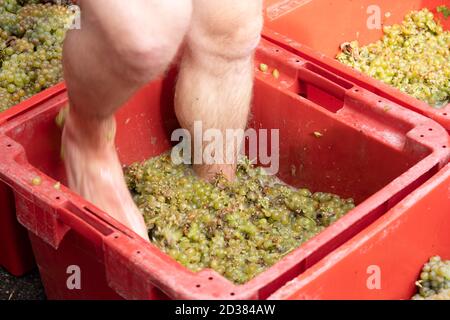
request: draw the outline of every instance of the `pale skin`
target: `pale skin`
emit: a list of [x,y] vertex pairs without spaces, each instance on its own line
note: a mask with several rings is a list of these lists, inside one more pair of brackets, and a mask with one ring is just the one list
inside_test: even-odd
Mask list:
[[[182,58],[176,92],[175,103],[178,120],[183,127],[192,131],[194,121],[202,121],[204,130],[211,128],[218,129],[225,133],[225,129],[244,129],[248,120],[253,82],[253,71],[252,56],[259,41],[262,24],[262,0],[135,0],[131,1],[115,0],[82,0],[78,2],[82,9],[82,29],[68,32],[64,47],[64,71],[69,93],[70,111],[67,117],[62,139],[65,163],[70,187],[75,191],[147,240],[147,230],[142,216],[133,201],[124,181],[124,177],[114,144],[115,130],[114,114],[139,88],[164,72],[180,51]],[[209,180],[221,172],[230,180],[235,179],[236,159],[230,164],[198,165],[193,168],[201,178]],[[223,151],[236,154],[235,149]]]

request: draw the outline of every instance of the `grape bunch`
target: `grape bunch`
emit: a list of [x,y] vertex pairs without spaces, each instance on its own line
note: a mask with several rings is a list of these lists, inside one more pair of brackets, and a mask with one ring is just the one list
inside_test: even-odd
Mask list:
[[281,183],[274,177],[266,175],[262,169],[253,167],[247,159],[243,159],[238,166],[236,182],[229,182],[220,174],[212,184],[198,179],[189,166],[172,164],[170,155],[166,154],[142,163],[133,164],[125,170],[126,179],[135,201],[143,214],[148,228],[151,241],[166,253],[194,272],[207,268],[213,269],[235,283],[241,284],[246,282],[273,265],[301,244],[315,236],[355,207],[353,199],[344,200],[335,195],[326,193],[312,193],[306,189],[295,190]]
[[450,260],[444,261],[438,256],[431,258],[429,262],[425,264],[421,273],[420,279],[416,284],[418,287],[418,293],[412,298],[415,300],[450,300]]
[[339,61],[354,68],[359,71],[395,87],[408,94],[437,108],[442,108],[450,102],[450,32],[444,31],[442,26],[434,18],[434,14],[427,9],[419,11],[414,11],[407,15],[401,25],[384,26],[384,35],[382,39],[364,47],[360,47],[358,41],[348,42],[341,45],[342,52],[336,57]]
[[41,1],[0,0],[0,61],[1,65],[0,72],[0,112],[4,111],[12,106],[57,83],[62,81],[62,47],[66,31],[73,18],[73,14],[67,6],[48,3],[40,3]]

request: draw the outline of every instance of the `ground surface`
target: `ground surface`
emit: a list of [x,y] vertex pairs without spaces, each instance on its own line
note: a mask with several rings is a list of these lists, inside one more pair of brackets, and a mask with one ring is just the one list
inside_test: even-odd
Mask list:
[[36,270],[25,276],[20,278],[13,277],[1,268],[0,269],[0,300],[44,300],[45,298],[44,290],[41,283],[38,271]]

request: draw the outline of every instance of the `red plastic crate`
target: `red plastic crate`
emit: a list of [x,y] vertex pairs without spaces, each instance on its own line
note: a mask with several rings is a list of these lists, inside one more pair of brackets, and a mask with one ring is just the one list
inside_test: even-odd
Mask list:
[[[368,29],[367,21],[373,12],[367,13],[369,6],[375,5],[381,9],[382,25],[389,25],[400,23],[406,14],[411,11],[427,8],[436,14],[436,7],[445,4],[450,7],[450,2],[446,0],[403,0],[399,1],[385,0],[374,1],[368,0],[265,0],[265,29],[263,33],[264,37],[306,59],[310,59],[319,65],[344,78],[380,96],[390,100],[402,106],[420,113],[438,122],[450,132],[450,104],[443,108],[437,109],[404,93],[397,89],[372,78],[353,69],[341,63],[335,59],[341,43],[358,39],[361,45],[366,45],[380,39],[383,33],[381,29]],[[444,19],[442,14],[437,15],[446,30],[450,30],[450,18]]]
[[[425,182],[447,163],[450,156],[449,138],[445,130],[435,122],[379,97],[266,41],[262,41],[256,53],[256,76],[251,128],[280,129],[280,178],[293,186],[337,193],[344,197],[355,197],[358,207],[325,231],[290,254],[270,269],[243,285],[238,287],[211,270],[192,273],[151,244],[147,244],[132,232],[66,188],[55,190],[53,186],[57,181],[66,182],[60,154],[60,132],[54,120],[59,111],[68,101],[64,92],[0,127],[0,178],[14,189],[18,219],[29,231],[33,249],[49,299],[100,299],[104,298],[155,299],[173,298],[178,299],[264,299],[301,272],[307,269],[376,220],[411,192]],[[161,154],[171,148],[170,135],[178,126],[173,110],[175,72],[171,72],[165,79],[147,85],[121,109],[117,116],[118,128],[117,147],[122,164],[128,164]],[[82,290],[67,290],[67,268],[71,265],[78,265],[82,272]],[[266,63],[271,69],[276,68],[280,71],[279,79],[257,70],[260,63]],[[43,177],[41,186],[33,186],[31,180],[37,176]],[[323,133],[322,139],[314,136],[316,130]]]
[[[415,283],[419,277],[423,264],[429,260],[432,256],[439,255],[444,259],[450,259],[450,165],[449,165],[422,187],[408,197],[373,225],[274,294],[270,299],[410,299],[417,291]],[[366,286],[373,269],[381,272],[381,289],[370,289]]]
[[[23,275],[35,267],[35,264],[30,243],[26,229],[21,226],[17,221],[16,216],[13,191],[5,184],[0,181],[0,266],[4,268],[13,275],[18,276]],[[24,113],[37,104],[39,104],[64,90],[64,85],[60,84],[42,92],[23,102],[5,111],[0,113],[0,124],[7,122],[11,119]]]

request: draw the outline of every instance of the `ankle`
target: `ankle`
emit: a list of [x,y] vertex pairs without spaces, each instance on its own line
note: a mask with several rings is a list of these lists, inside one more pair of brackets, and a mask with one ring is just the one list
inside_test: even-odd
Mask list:
[[228,180],[232,182],[236,179],[236,165],[194,165],[194,171],[201,179],[212,182],[217,176],[217,175],[221,174]]
[[98,150],[114,146],[114,142],[116,133],[116,124],[114,116],[103,118],[94,117],[73,112],[71,108],[67,116],[64,129],[66,137],[75,143],[87,149]]

